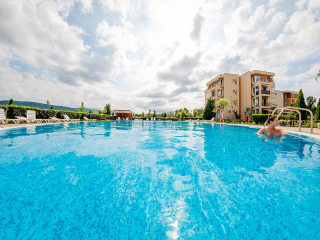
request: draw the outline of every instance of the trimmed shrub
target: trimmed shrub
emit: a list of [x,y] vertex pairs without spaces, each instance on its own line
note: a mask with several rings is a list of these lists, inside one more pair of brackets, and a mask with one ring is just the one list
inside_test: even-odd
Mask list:
[[285,125],[289,122],[286,120],[280,120],[279,123],[280,126],[287,126]]
[[115,118],[115,116],[98,114],[94,113],[76,112],[74,112],[63,110],[39,109],[34,107],[21,106],[11,105],[0,105],[0,108],[3,108],[6,112],[7,118],[10,119],[15,119],[16,116],[22,116],[26,117],[26,114],[27,110],[32,110],[36,111],[36,118],[39,119],[47,119],[51,117],[56,117],[60,119],[64,119],[63,115],[67,115],[72,119],[78,119],[83,120],[83,117],[86,117],[90,119],[103,120]]
[[268,118],[268,114],[252,114],[252,117],[253,121],[259,124],[264,124]]

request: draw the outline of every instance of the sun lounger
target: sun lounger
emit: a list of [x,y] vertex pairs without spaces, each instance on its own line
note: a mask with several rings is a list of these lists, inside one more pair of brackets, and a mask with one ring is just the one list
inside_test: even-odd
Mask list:
[[317,123],[319,130],[320,128],[320,123]]
[[36,111],[31,110],[27,110],[26,116],[27,114],[27,119],[31,120],[29,121],[32,122],[40,123],[44,120],[42,119],[36,119]]
[[1,124],[6,124],[10,121],[12,121],[16,124],[20,123],[20,120],[18,119],[6,119],[6,118],[5,114],[4,109],[0,109],[0,120]]
[[96,119],[88,119],[87,117],[83,117],[84,121],[96,121]]
[[20,124],[22,122],[30,123],[31,121],[32,120],[25,118],[27,117],[18,116],[16,116],[14,117],[20,120]]
[[68,115],[63,115],[65,120],[67,120],[69,122],[73,122],[80,121],[80,119],[70,119]]
[[51,117],[49,118],[53,121],[51,122],[55,122],[60,123],[61,121],[62,120],[55,117]]
[[121,119],[122,118],[118,117],[117,121],[120,121]]

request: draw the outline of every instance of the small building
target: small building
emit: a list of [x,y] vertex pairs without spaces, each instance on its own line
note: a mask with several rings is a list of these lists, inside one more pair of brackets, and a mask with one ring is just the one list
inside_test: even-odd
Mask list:
[[116,119],[118,120],[120,117],[120,120],[126,120],[128,117],[128,120],[132,120],[132,114],[133,112],[129,110],[115,110],[116,114]]

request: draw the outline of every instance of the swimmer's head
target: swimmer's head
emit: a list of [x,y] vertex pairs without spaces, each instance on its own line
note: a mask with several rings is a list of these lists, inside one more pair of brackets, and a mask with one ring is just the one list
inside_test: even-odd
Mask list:
[[270,114],[269,114],[267,122],[268,124],[269,125],[273,127],[277,127],[279,123],[278,120],[279,119],[275,117]]

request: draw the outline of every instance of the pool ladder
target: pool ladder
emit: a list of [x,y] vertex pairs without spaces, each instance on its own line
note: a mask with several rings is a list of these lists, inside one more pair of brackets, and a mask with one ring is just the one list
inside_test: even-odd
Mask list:
[[[283,113],[285,109],[286,110],[294,111],[299,113],[299,132],[301,132],[301,112],[298,110],[302,110],[309,111],[311,115],[310,120],[311,118],[311,134],[313,134],[313,114],[311,110],[304,108],[303,108],[288,106],[288,107],[278,108],[274,109],[274,110],[271,115],[273,116],[273,115],[276,111],[281,109],[280,113],[278,114],[277,118],[279,118],[282,113]],[[264,125],[265,128],[267,124],[267,120]]]

